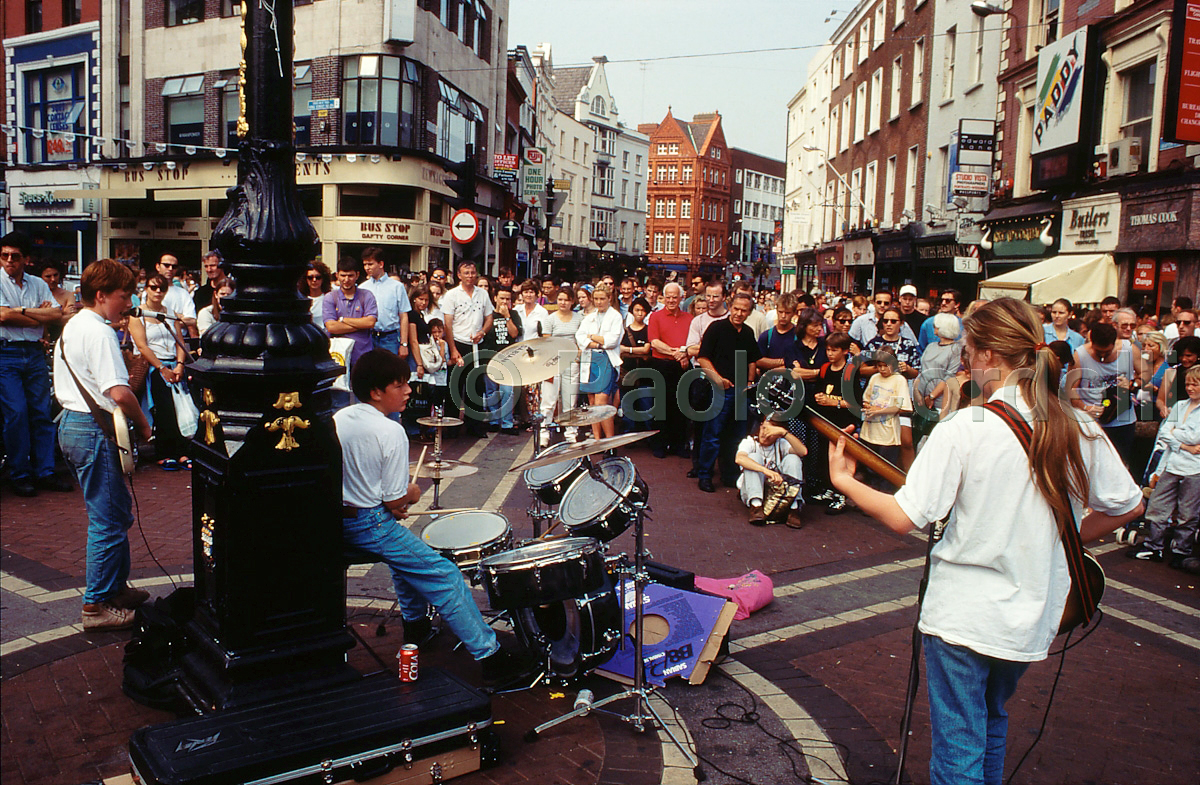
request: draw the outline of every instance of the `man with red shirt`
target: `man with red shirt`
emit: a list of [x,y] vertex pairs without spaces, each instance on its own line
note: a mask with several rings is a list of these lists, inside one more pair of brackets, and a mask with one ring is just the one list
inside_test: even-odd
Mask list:
[[653,451],[656,457],[665,458],[668,451],[680,454],[686,449],[686,424],[678,402],[678,393],[681,376],[689,364],[687,341],[692,315],[679,309],[684,290],[677,282],[666,284],[662,296],[664,308],[653,313],[648,322],[648,338],[652,349],[650,367],[662,375],[663,383],[661,387],[655,382],[656,396],[661,398],[654,402],[655,419],[660,420],[660,412],[665,411],[665,418],[655,423],[660,430]]

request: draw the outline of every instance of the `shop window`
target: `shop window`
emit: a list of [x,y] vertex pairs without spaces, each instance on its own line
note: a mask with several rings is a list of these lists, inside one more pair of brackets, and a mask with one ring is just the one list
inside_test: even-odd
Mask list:
[[293,98],[294,106],[295,144],[299,146],[306,146],[312,143],[310,130],[311,114],[308,108],[308,102],[312,100],[312,79],[311,64],[301,64],[294,67],[294,87]]
[[357,55],[344,59],[343,94],[343,142],[350,144],[414,147],[414,118],[420,79],[416,63],[399,57],[375,55]]
[[237,134],[237,121],[239,114],[239,104],[236,75],[218,80],[214,86],[221,91],[219,107],[220,112],[219,127],[223,134],[221,142],[224,146],[231,148],[237,148],[239,140]]
[[1139,171],[1146,171],[1149,157],[1149,150],[1157,71],[1157,61],[1151,60],[1124,71],[1120,75],[1125,97],[1121,128],[1121,138],[1136,138],[1140,140],[1142,152]]
[[203,75],[165,79],[162,94],[165,100],[167,132],[167,142],[177,145],[203,145],[204,116]]
[[25,133],[25,147],[26,163],[62,162],[83,160],[85,156],[85,127],[86,89],[83,64],[25,73],[25,124],[37,130]]
[[204,18],[205,6],[205,0],[165,0],[166,20],[167,26],[173,26],[190,24],[202,22]]
[[241,10],[241,4],[240,0],[221,0],[221,17],[240,16]]

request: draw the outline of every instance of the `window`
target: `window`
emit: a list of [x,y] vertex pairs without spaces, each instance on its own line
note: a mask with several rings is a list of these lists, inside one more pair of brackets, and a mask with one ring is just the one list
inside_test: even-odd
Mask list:
[[863,187],[863,200],[866,205],[866,220],[874,224],[875,222],[874,209],[877,199],[877,193],[878,167],[877,161],[872,161],[867,165]]
[[980,84],[982,80],[982,70],[984,42],[984,18],[972,15],[972,47],[969,68],[970,85]]
[[851,35],[845,46],[843,61],[843,71],[842,75],[843,79],[849,78],[852,74],[855,61],[854,47],[855,43],[853,35]]
[[841,53],[840,49],[833,54],[833,65],[832,72],[833,80],[832,85],[836,88],[841,72]]
[[892,156],[887,159],[885,170],[884,199],[882,220],[881,221],[883,225],[892,225],[894,222],[894,205],[896,181],[897,156]]
[[673,155],[679,155],[679,143],[670,143],[668,147],[668,154]]
[[635,168],[634,170],[635,174],[640,174],[642,171],[642,156],[638,154],[635,158]]
[[608,166],[596,166],[594,169],[594,193],[597,195],[611,198],[613,196],[614,182],[614,172],[612,167]]
[[737,169],[734,173],[734,180],[735,184],[739,184],[743,182],[743,170]]
[[668,254],[673,254],[675,245],[675,235],[672,231],[665,234],[665,245],[664,252]]
[[834,141],[833,149],[838,150],[842,149],[839,118],[840,114],[839,107],[833,106],[831,110],[830,120],[832,132],[836,135]]
[[26,0],[25,5],[25,33],[31,33],[42,32],[43,26],[42,0]]
[[720,160],[722,157],[722,150],[718,147],[714,147],[711,154],[714,159]]
[[692,217],[692,202],[690,198],[685,198],[681,200],[680,207],[680,218],[689,219]]
[[633,224],[632,241],[632,251],[636,252],[640,250],[641,239],[642,237],[641,228],[638,223]]
[[1156,82],[1157,63],[1153,59],[1120,73],[1120,78],[1124,93],[1124,107],[1121,126],[1121,138],[1137,138],[1141,140],[1142,153],[1139,171],[1146,171],[1150,154],[1150,139]]
[[872,48],[875,49],[883,45],[884,41],[884,31],[886,11],[886,2],[881,0],[875,9],[874,20],[874,25],[872,39]]
[[668,143],[659,143],[657,146],[657,155],[666,155],[668,148]]
[[913,54],[913,65],[911,99],[911,105],[914,106],[921,102],[923,98],[924,86],[923,82],[924,62],[924,52],[925,44],[923,36],[914,43]]
[[895,26],[898,26],[904,22],[905,18],[905,4],[906,0],[895,0]]
[[311,64],[301,64],[294,67],[294,89],[293,96],[294,110],[295,144],[299,146],[309,145],[311,141],[310,125],[311,115],[308,109],[308,104],[312,99],[312,83]]
[[[482,107],[447,82],[438,80],[437,126],[438,134],[437,154],[454,162],[466,160],[466,145],[473,145],[480,150],[485,127]],[[396,133],[388,124],[390,118],[394,118],[394,103],[390,100],[396,96],[386,92],[381,96],[384,100],[380,138],[380,144],[395,144]],[[406,146],[411,146],[412,126],[411,116],[405,123],[406,136],[401,141]],[[408,61],[404,61],[406,65],[413,65]]]
[[171,26],[191,24],[200,22],[204,20],[205,0],[165,0],[166,6],[166,25]]
[[620,198],[620,207],[627,207],[628,189],[629,182],[628,179],[623,179],[622,182]]
[[592,113],[602,115],[606,114],[606,105],[602,96],[596,96],[592,102],[591,107]]
[[616,131],[605,129],[599,129],[597,132],[597,147],[598,151],[609,155],[615,155],[616,139]]
[[881,126],[881,121],[883,94],[883,69],[879,68],[872,75],[870,95],[870,108],[868,124],[868,131],[873,133],[879,130]]
[[957,34],[956,27],[950,27],[946,33],[944,43],[943,79],[941,95],[943,101],[953,98],[955,64],[957,53]]
[[240,16],[241,10],[241,4],[240,0],[222,0],[221,5],[221,16],[223,17]]
[[591,213],[591,239],[594,241],[604,240],[611,241],[614,236],[613,211],[596,208],[592,208]]
[[863,169],[857,168],[851,172],[850,184],[851,182],[851,193],[850,199],[851,207],[851,221],[853,226],[857,227],[862,225],[863,216],[862,211],[862,201]]
[[667,173],[667,178],[668,182],[676,182],[678,175],[678,165],[672,164],[668,166]]
[[622,221],[620,224],[620,233],[618,238],[619,246],[619,250],[623,251],[627,250],[628,222]]
[[666,201],[666,218],[676,218],[676,209],[677,205],[676,200],[673,198]]
[[575,137],[573,140],[572,161],[579,161],[579,138]]
[[919,147],[915,145],[908,150],[907,156],[906,175],[905,209],[915,218],[917,214],[917,177],[919,162]]
[[62,0],[62,22],[63,26],[79,24],[82,20],[82,0]]
[[236,74],[219,80],[214,86],[221,91],[219,101],[220,116],[219,123],[219,129],[224,129],[224,137],[219,141],[227,147],[236,148],[238,143],[237,130],[237,121],[240,110],[237,87]]
[[664,218],[666,214],[665,212],[666,208],[666,200],[662,199],[655,199],[655,218]]
[[87,92],[83,64],[25,73],[25,125],[37,130],[41,138],[29,132],[24,133],[26,163],[38,163],[83,160],[86,156],[86,138],[81,135],[87,132],[85,111],[87,99]]
[[165,79],[161,94],[165,99],[167,134],[167,141],[172,144],[185,145],[203,145],[204,116],[203,75]]
[[1036,57],[1036,50],[1058,39],[1060,10],[1060,0],[1032,0],[1029,4],[1029,18],[1030,22],[1028,30],[1027,52],[1032,56]]
[[634,196],[632,208],[635,210],[640,210],[640,183],[634,182]]
[[[416,108],[420,86],[419,71],[415,62],[397,57],[376,55],[356,55],[345,58],[343,66],[342,102],[344,143],[351,144],[414,147],[416,134]],[[438,82],[438,92],[438,153],[457,162],[465,158],[465,145],[476,141],[477,127],[483,123],[479,106],[446,82]]]
[[687,183],[692,181],[693,171],[693,164],[682,164],[682,171],[681,182]]
[[864,81],[859,84],[856,91],[854,129],[854,142],[860,141],[865,137],[866,119],[867,111],[868,107],[867,102],[867,83]]
[[623,151],[622,156],[622,171],[629,172],[629,160],[630,156],[628,151]]
[[858,40],[858,62],[861,63],[865,61],[869,55],[870,51],[870,18],[865,18],[860,28]]
[[903,80],[903,57],[901,56],[895,59],[892,65],[891,84],[891,90],[888,115],[889,119],[894,119],[899,116],[901,109],[901,88]]
[[653,252],[660,254],[663,252],[664,237],[664,233],[660,232],[654,232],[654,239]]
[[733,215],[741,215],[741,200],[734,199],[733,202]]
[[852,120],[851,111],[851,98],[848,94],[843,100],[841,112],[841,150],[845,150],[849,148],[851,141],[851,124]]
[[747,203],[748,213],[750,218],[756,218],[760,217],[760,205],[757,203]]
[[690,233],[684,232],[679,234],[679,254],[686,254],[690,253]]

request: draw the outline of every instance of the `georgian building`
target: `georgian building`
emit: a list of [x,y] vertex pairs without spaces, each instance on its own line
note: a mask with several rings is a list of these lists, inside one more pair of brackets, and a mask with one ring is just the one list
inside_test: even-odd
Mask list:
[[677,120],[669,110],[661,124],[641,124],[639,131],[648,135],[650,142],[647,205],[647,231],[650,265],[661,270],[689,274],[724,275],[728,252],[732,178],[731,156],[721,125],[721,116],[718,112],[698,114],[689,122]]
[[764,285],[772,286],[779,281],[780,267],[778,263],[782,243],[785,178],[785,165],[782,161],[732,147],[730,153],[733,177],[730,195],[731,203],[728,250],[727,258],[731,271]]

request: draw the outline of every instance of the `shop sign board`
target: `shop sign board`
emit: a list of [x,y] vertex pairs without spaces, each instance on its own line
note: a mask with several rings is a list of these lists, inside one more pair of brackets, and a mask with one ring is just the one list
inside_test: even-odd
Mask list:
[[952,191],[954,195],[969,197],[977,197],[988,196],[989,190],[990,176],[986,173],[957,171],[952,174]]
[[981,268],[980,259],[975,256],[955,256],[953,259],[953,268],[955,273],[970,274],[978,274]]
[[79,199],[57,197],[54,192],[63,186],[38,185],[21,187],[11,185],[10,198],[11,213],[14,218],[29,218],[80,215],[83,211]]
[[1063,202],[1063,215],[1061,249],[1065,251],[1114,251],[1117,246],[1121,221],[1121,200],[1118,193],[1102,197]]
[[1118,222],[1121,226],[1118,252],[1134,252],[1189,248],[1188,229],[1192,200],[1190,192],[1143,200],[1126,199]]
[[858,239],[845,241],[842,259],[844,266],[873,266],[875,261],[873,244],[871,238]]
[[507,183],[515,183],[519,174],[519,160],[517,154],[497,153],[493,157],[493,175],[496,180]]
[[546,184],[546,168],[545,151],[540,148],[526,148],[523,154],[524,160],[521,170],[523,185],[523,197],[539,196],[544,193]]
[[991,167],[992,163],[996,123],[992,120],[962,118],[959,122],[958,149],[958,165],[963,166],[971,166],[975,165]]
[[1083,117],[1084,90],[1083,85],[1087,62],[1089,29],[1086,25],[1041,48],[1038,54],[1037,81],[1038,92],[1034,106],[1034,125],[1032,135],[1031,155],[1037,155],[1077,144],[1079,140],[1080,124]]
[[1134,265],[1132,281],[1132,289],[1139,291],[1153,291],[1155,280],[1155,260],[1151,259],[1137,259]]
[[1171,35],[1169,64],[1167,70],[1166,95],[1173,97],[1165,103],[1164,138],[1178,142],[1200,142],[1200,0],[1175,0],[1173,16],[1170,26]]

